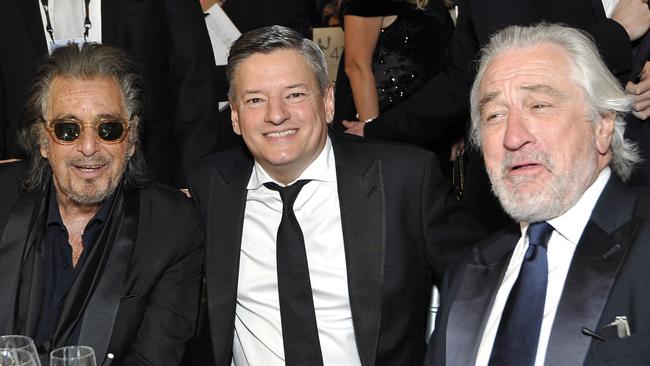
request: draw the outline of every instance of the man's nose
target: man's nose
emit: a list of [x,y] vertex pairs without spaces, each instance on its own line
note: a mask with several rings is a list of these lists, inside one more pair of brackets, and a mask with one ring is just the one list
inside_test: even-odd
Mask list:
[[279,97],[277,98],[270,98],[268,102],[266,114],[266,121],[271,123],[275,125],[280,125],[290,117],[290,114],[287,109],[283,99]]
[[529,118],[523,111],[514,108],[509,111],[506,123],[506,129],[504,134],[503,143],[504,147],[509,150],[518,150],[527,144],[535,141],[535,137],[531,132],[530,127],[532,122]]
[[96,133],[95,127],[91,125],[85,125],[81,134],[78,139],[77,148],[84,156],[91,156],[95,154],[99,149],[99,144],[98,137]]

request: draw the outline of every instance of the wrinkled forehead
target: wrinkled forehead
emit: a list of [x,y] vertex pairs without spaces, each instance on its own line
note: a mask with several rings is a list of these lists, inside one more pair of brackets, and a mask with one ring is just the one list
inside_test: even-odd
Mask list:
[[63,109],[56,112],[59,113],[71,113],[76,109],[84,109],[91,105],[100,109],[105,109],[105,113],[123,115],[128,112],[125,98],[123,92],[117,79],[109,77],[99,77],[81,78],[73,77],[57,76],[52,79],[42,104],[42,111],[44,115],[52,111],[52,108]]
[[235,96],[242,91],[242,87],[255,89],[260,83],[264,77],[271,74],[280,76],[284,78],[291,78],[293,82],[298,82],[312,86],[319,92],[321,92],[318,81],[317,73],[314,67],[309,63],[309,59],[300,50],[287,48],[283,48],[268,52],[257,52],[250,55],[240,61],[233,69],[232,79],[230,84],[231,96]]
[[571,75],[571,65],[568,55],[560,46],[549,43],[544,43],[539,45],[507,50],[496,56],[488,63],[480,84],[479,91],[482,99],[485,94],[497,92],[507,87],[521,88],[527,85],[543,85],[555,89],[570,88],[574,85]]

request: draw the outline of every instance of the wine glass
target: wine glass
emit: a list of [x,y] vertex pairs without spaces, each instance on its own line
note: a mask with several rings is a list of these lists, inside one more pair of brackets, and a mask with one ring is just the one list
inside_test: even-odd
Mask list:
[[4,335],[0,337],[0,349],[7,350],[13,350],[11,349],[22,350],[28,352],[32,357],[34,361],[36,366],[41,366],[39,356],[33,341],[30,337],[25,336],[21,335]]
[[65,347],[59,348],[50,353],[50,366],[96,366],[95,354],[93,348],[88,346],[69,346]]
[[0,348],[0,366],[37,366],[39,365],[30,352],[23,349],[13,348]]

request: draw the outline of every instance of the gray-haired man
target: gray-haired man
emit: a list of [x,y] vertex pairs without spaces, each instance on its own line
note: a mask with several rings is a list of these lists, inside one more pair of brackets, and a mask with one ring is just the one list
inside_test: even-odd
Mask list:
[[38,71],[24,112],[20,139],[31,160],[0,165],[0,276],[5,284],[0,296],[0,334],[23,334],[33,337],[43,359],[48,360],[49,351],[62,346],[79,344],[93,347],[99,364],[112,361],[116,365],[178,365],[185,343],[193,334],[197,308],[202,259],[202,240],[199,219],[190,200],[177,190],[149,183],[141,155],[138,131],[142,115],[143,83],[123,53],[115,48],[86,43],[80,50],[76,44],[57,49]]
[[494,191],[506,211],[520,225],[509,228],[481,243],[468,257],[449,272],[443,285],[441,310],[429,355],[429,365],[645,365],[650,357],[647,335],[650,331],[650,285],[648,264],[650,260],[650,196],[647,191],[633,190],[624,184],[638,159],[634,146],[623,139],[624,116],[630,109],[631,102],[602,61],[589,37],[573,28],[542,24],[534,27],[510,27],[494,35],[483,51],[480,66],[471,94],[473,142],[481,148]]
[[426,318],[432,282],[469,242],[483,233],[459,208],[431,153],[411,146],[370,142],[327,132],[333,116],[333,90],[327,78],[324,56],[316,44],[287,28],[275,26],[247,32],[232,45],[227,68],[234,131],[242,136],[247,148],[232,150],[204,158],[190,176],[190,189],[199,206],[207,229],[207,295],[212,344],[217,365],[280,365],[418,365],[424,360]]

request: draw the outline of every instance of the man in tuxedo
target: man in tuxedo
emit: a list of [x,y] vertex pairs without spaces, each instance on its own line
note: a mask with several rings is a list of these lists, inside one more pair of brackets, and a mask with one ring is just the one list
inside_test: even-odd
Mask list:
[[215,365],[287,365],[417,365],[424,360],[426,318],[433,280],[463,251],[468,241],[481,235],[481,230],[458,206],[431,153],[411,146],[373,142],[327,132],[334,112],[332,86],[328,83],[326,62],[319,47],[296,31],[273,25],[243,34],[232,46],[228,62],[233,131],[242,136],[247,147],[208,156],[200,161],[189,177],[190,192],[198,204],[207,230],[207,304]]
[[143,81],[123,52],[107,46],[86,43],[82,48],[70,45],[57,49],[38,71],[23,116],[20,141],[30,160],[0,164],[0,276],[5,284],[0,297],[0,334],[24,334],[33,338],[41,356],[47,359],[51,350],[62,346],[81,344],[93,347],[99,364],[140,365],[178,365],[185,343],[193,335],[197,311],[202,258],[202,235],[199,216],[191,201],[176,189],[150,183],[145,171],[139,139],[143,109]]
[[[218,143],[217,103],[215,66],[211,45],[198,1],[154,0],[94,0],[82,1],[60,0],[0,0],[0,43],[2,47],[0,54],[0,160],[25,156],[16,142],[20,113],[29,92],[28,87],[38,67],[56,45],[66,44],[70,41],[81,43],[85,41],[105,44],[125,50],[138,66],[138,70],[147,84],[142,141],[143,153],[156,180],[180,188],[186,188],[186,179],[189,168],[198,158],[216,150]],[[85,35],[86,26],[90,27]]]
[[542,24],[534,27],[509,27],[497,33],[483,50],[476,79],[471,90],[472,139],[481,149],[494,191],[505,210],[519,225],[507,228],[478,244],[471,254],[448,271],[441,289],[442,303],[428,357],[428,365],[645,365],[650,357],[649,269],[650,248],[647,244],[650,233],[650,191],[630,188],[625,184],[639,158],[635,146],[624,138],[625,123],[623,116],[630,110],[632,102],[603,62],[590,38],[578,30],[564,26]]

